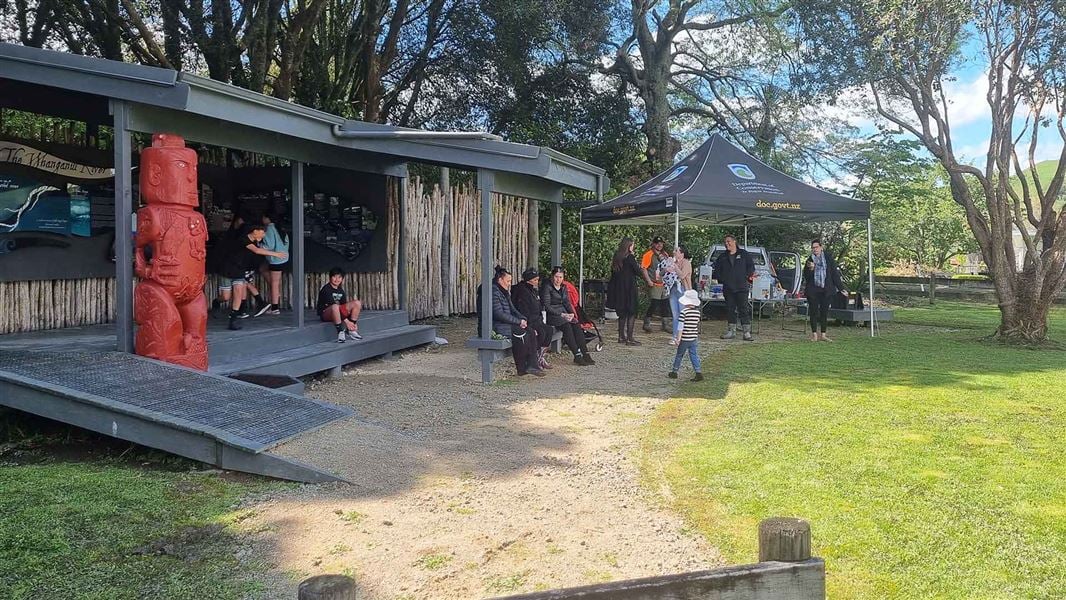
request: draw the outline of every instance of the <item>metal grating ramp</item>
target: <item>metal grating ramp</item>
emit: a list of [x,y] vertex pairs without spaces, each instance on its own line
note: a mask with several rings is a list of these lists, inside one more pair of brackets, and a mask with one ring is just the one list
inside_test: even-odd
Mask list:
[[296,436],[352,414],[351,409],[230,379],[119,352],[86,352],[12,351],[0,350],[0,380],[43,391],[115,412],[134,416],[173,428],[200,434],[245,451],[259,453]]

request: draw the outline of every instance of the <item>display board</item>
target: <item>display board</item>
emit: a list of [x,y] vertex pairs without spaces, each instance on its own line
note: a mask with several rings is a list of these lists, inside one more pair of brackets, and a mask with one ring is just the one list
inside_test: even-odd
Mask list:
[[113,274],[114,206],[113,171],[109,166],[110,153],[87,148],[8,139],[0,139],[0,281],[105,277]]

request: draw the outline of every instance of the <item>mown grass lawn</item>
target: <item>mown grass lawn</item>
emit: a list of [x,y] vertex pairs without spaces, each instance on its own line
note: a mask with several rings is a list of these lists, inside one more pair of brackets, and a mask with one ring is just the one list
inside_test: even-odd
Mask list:
[[894,324],[877,339],[866,338],[864,330],[838,331],[836,344],[801,342],[739,346],[737,351],[704,362],[709,381],[681,386],[679,396],[660,407],[644,443],[644,468],[654,487],[666,484],[671,502],[734,563],[757,561],[757,522],[769,516],[798,516],[811,521],[816,554],[826,559],[830,598],[1062,598],[1066,585],[1066,352],[1007,348],[979,341],[972,331],[947,333]]
[[[929,305],[894,309],[894,322],[898,323],[941,327],[979,330],[983,333],[990,335],[994,333],[999,324],[1000,317],[998,309],[995,305],[970,303],[953,301],[938,301],[933,305]],[[1066,307],[1054,307],[1050,313],[1048,327],[1051,338],[1060,337],[1059,342],[1066,342]]]
[[229,481],[216,475],[141,469],[119,460],[102,459],[89,462],[48,461],[38,464],[5,464],[0,467],[0,588],[3,598],[125,599],[146,598],[189,599],[243,598],[256,593],[255,575],[238,573],[230,527],[242,517],[233,507],[241,496],[274,484]]

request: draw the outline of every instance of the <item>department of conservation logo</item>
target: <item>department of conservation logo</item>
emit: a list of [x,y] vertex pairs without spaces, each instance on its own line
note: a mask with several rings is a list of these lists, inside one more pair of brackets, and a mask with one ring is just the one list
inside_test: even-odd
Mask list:
[[662,183],[670,182],[678,177],[687,170],[688,166],[683,165],[678,167],[665,178],[662,181]]
[[745,164],[735,163],[727,165],[731,172],[737,177],[742,179],[751,180],[756,179],[756,176],[750,168]]

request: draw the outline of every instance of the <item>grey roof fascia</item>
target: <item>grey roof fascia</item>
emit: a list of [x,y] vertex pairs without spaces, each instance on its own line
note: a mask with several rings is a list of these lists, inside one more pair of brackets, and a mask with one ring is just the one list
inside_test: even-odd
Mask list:
[[408,176],[406,162],[393,156],[366,153],[339,147],[333,144],[287,135],[248,123],[228,121],[187,111],[180,111],[142,104],[131,104],[128,127],[134,131],[147,132],[169,131],[180,135],[191,141],[272,155],[291,160],[320,165],[400,177]]
[[284,135],[335,145],[331,130],[332,124],[341,123],[342,119],[333,115],[245,90],[231,85],[182,73],[182,80],[190,86],[190,95],[186,110],[194,114],[240,124]]
[[[483,168],[532,176],[586,191],[595,191],[597,177],[603,176],[604,170],[549,148],[509,142],[489,140],[381,139],[348,139],[340,140],[346,145],[373,152],[394,153],[414,160],[458,168]],[[356,131],[415,131],[419,130],[379,125],[360,121],[348,120],[343,125],[341,130]]]
[[351,120],[202,77],[175,71],[4,43],[0,43],[0,77],[128,101],[144,105],[177,110],[339,148],[347,148],[378,156],[385,162],[419,161],[464,169],[488,169],[537,177],[550,182],[588,191],[596,191],[597,181],[605,179],[602,169],[548,148],[494,140],[392,139],[340,139],[333,135],[333,125],[351,131],[422,131]]
[[0,42],[0,77],[19,81],[113,98],[173,108],[184,108],[188,97],[189,87],[178,81],[177,72],[169,70],[22,46]]

